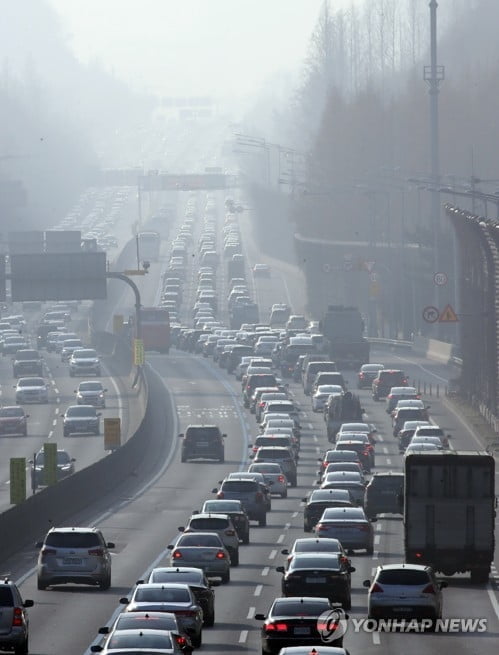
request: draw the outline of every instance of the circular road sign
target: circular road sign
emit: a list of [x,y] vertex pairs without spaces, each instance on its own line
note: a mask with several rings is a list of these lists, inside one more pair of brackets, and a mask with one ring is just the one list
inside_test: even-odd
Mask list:
[[438,272],[436,273],[435,273],[433,278],[435,285],[440,286],[446,285],[448,281],[448,278],[445,272]]
[[422,315],[424,320],[429,323],[436,323],[439,318],[440,313],[437,307],[432,306],[428,306],[423,309]]

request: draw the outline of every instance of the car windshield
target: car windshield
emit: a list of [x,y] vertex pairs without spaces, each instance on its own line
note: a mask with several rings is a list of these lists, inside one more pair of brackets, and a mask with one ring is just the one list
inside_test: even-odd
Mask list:
[[400,489],[403,484],[403,476],[373,476],[371,481],[370,486],[394,489]]
[[69,417],[82,417],[80,416],[89,417],[96,416],[96,411],[94,407],[78,406],[70,407],[66,410],[66,416]]
[[24,411],[22,407],[3,407],[5,408],[0,408],[0,417],[20,417],[24,416]]
[[18,380],[18,387],[35,387],[44,386],[44,382],[43,378],[35,377],[33,378],[22,378]]
[[282,469],[278,463],[263,463],[259,464],[255,464],[250,466],[250,472],[258,472],[264,474],[278,474],[282,473]]
[[79,391],[102,391],[102,385],[100,382],[90,381],[88,382],[81,382],[79,386]]
[[182,534],[177,542],[176,547],[196,547],[200,546],[207,547],[216,547],[221,548],[223,545],[221,541],[219,536],[215,534],[211,535],[195,534]]
[[[57,464],[63,465],[70,463],[71,459],[69,455],[66,451],[57,451]],[[45,460],[44,452],[39,452],[36,456],[35,463],[39,466],[44,466]]]
[[223,483],[222,488],[222,492],[228,492],[245,493],[252,492],[256,491],[257,483],[252,480],[228,480]]
[[136,602],[164,602],[187,603],[191,600],[187,589],[170,587],[155,587],[139,586],[137,589],[133,599]]
[[316,600],[305,600],[299,601],[283,598],[279,598],[274,603],[271,613],[272,616],[318,616],[325,611],[331,609],[329,602],[325,600],[324,601]]
[[77,358],[96,358],[97,354],[95,350],[91,349],[79,349],[74,353],[74,357]]

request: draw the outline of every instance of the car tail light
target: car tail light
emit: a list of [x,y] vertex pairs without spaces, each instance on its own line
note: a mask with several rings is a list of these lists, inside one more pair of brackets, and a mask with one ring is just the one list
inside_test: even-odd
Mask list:
[[177,635],[176,639],[178,646],[181,648],[185,647],[187,644],[187,640],[184,638],[186,637],[178,636]]
[[257,502],[261,502],[263,500],[263,496],[261,492],[257,492],[255,498]]
[[173,553],[173,557],[174,559],[178,559],[182,558],[182,553],[180,551],[176,550]]
[[362,372],[359,373],[359,378],[362,379],[364,378],[364,373]]
[[88,554],[94,556],[103,556],[104,554],[104,552],[102,548],[93,548],[95,549],[90,549],[88,550]]
[[390,399],[394,396],[391,394],[390,394],[386,397],[389,399]]
[[54,555],[58,552],[57,551],[56,549],[49,548],[45,546],[42,550],[41,553],[42,556],[53,555]]
[[374,583],[370,589],[371,593],[383,593],[383,589],[382,588],[378,583]]
[[315,530],[316,532],[320,531],[324,531],[328,529],[328,526],[324,524],[318,524],[315,526]]
[[329,633],[333,631],[337,628],[339,624],[338,621],[329,621],[325,622],[319,621],[317,623],[317,628],[319,632],[325,632]]
[[328,463],[327,461],[323,461],[322,463],[322,467],[325,469],[326,467],[327,469]]
[[218,551],[216,555],[216,558],[219,559],[225,559],[226,557],[224,552],[222,551]]
[[422,591],[422,593],[427,594],[435,594],[436,592],[433,584],[431,583],[430,582]]
[[422,553],[418,552],[416,552],[415,555],[415,557],[419,559],[422,558]]
[[265,627],[265,631],[268,632],[276,631],[279,632],[283,632],[287,631],[288,627],[286,623],[279,622],[281,623],[271,623],[266,625]]
[[285,481],[285,477],[283,475],[279,475],[278,477],[278,481],[282,483],[286,482]]
[[360,530],[365,532],[369,531],[369,525],[367,524],[363,524],[359,525],[359,527]]
[[225,535],[230,536],[235,536],[235,531],[231,529],[227,529],[226,531],[225,529]]
[[223,499],[224,497],[224,492],[221,492],[221,491],[217,493],[217,498],[219,499]]
[[22,608],[18,607],[15,607],[13,611],[13,617],[12,626],[22,626],[23,624],[23,612]]
[[192,617],[196,616],[197,612],[193,610],[179,610],[174,612],[176,615]]

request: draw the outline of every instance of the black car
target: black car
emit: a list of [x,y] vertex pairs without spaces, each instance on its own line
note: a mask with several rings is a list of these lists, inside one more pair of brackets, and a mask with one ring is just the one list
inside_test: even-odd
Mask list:
[[304,532],[311,532],[313,528],[317,523],[321,517],[325,509],[331,507],[339,507],[354,506],[349,492],[345,489],[319,489],[313,491],[308,498],[303,498],[302,502],[306,503],[304,509]]
[[389,393],[392,387],[400,387],[409,385],[406,375],[402,370],[394,369],[384,369],[379,371],[377,376],[372,383],[372,398],[376,401],[386,397]]
[[190,567],[159,567],[153,569],[149,576],[148,583],[177,583],[188,584],[197,602],[201,607],[203,611],[203,625],[210,627],[214,625],[215,619],[215,593],[212,587],[218,583],[208,580],[202,569]]
[[38,376],[43,376],[43,361],[39,352],[33,349],[20,349],[15,354],[13,358],[13,377],[31,376],[29,375]]
[[224,439],[226,435],[222,434],[218,426],[212,425],[189,425],[184,433],[178,436],[183,439],[181,451],[181,461],[186,462],[191,459],[213,459],[224,463]]
[[[318,620],[320,616],[335,609],[327,597],[281,597],[275,599],[267,615],[259,613],[255,614],[255,619],[264,622],[261,629],[262,655],[278,653],[280,649],[288,646],[323,645],[324,643],[320,630],[321,626]],[[328,646],[342,646],[343,636],[335,640],[328,642]],[[329,626],[334,629],[334,624]]]
[[275,569],[283,574],[282,583],[282,595],[287,596],[295,596],[299,591],[311,596],[326,597],[332,602],[341,604],[344,609],[351,609],[351,573],[355,571],[355,568],[346,563],[343,557],[336,553],[318,552],[303,553],[299,551],[292,556],[288,568],[280,566]]
[[250,540],[250,525],[249,518],[240,500],[231,500],[217,499],[215,500],[209,500],[205,501],[201,510],[202,513],[209,513],[226,514],[230,517],[238,535],[240,541],[244,544],[248,544]]
[[227,478],[219,483],[220,489],[214,488],[211,493],[217,493],[218,500],[236,500],[240,501],[246,512],[250,520],[258,521],[260,526],[266,526],[266,518],[267,508],[265,496],[262,490],[262,485],[254,479],[229,479]]
[[363,389],[367,388],[371,389],[373,380],[377,377],[380,370],[383,370],[384,366],[381,364],[363,364],[360,369],[357,376],[357,389]]
[[369,519],[376,518],[378,514],[388,513],[391,514],[403,514],[403,503],[402,503],[404,484],[404,472],[387,472],[385,473],[375,473],[366,487],[365,494],[364,508],[366,515]]

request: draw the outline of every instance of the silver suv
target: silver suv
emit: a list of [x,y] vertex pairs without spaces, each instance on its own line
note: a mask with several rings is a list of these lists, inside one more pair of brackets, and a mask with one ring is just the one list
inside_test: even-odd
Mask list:
[[101,374],[101,366],[99,357],[97,353],[94,349],[86,348],[82,348],[80,345],[80,348],[74,350],[69,359],[69,374],[72,378],[77,375],[86,375],[91,373],[99,377]]
[[70,583],[97,585],[103,590],[109,589],[111,582],[111,556],[109,550],[115,547],[114,543],[106,542],[100,530],[96,528],[78,527],[66,527],[64,528],[52,528],[47,534],[44,541],[36,544],[40,550],[37,566],[37,585],[39,590],[44,590],[49,586],[56,584]]
[[16,655],[24,655],[28,653],[29,630],[29,622],[28,615],[25,609],[33,606],[33,600],[26,600],[23,602],[20,592],[14,582],[7,578],[0,582],[0,650],[13,649]]
[[191,516],[187,526],[179,526],[179,531],[184,533],[201,532],[216,532],[219,536],[230,555],[231,565],[236,567],[239,563],[239,537],[230,517],[226,514],[208,513],[198,513]]

